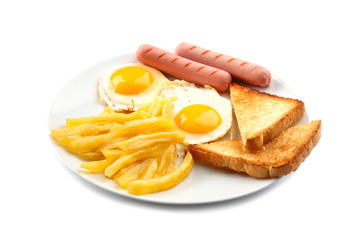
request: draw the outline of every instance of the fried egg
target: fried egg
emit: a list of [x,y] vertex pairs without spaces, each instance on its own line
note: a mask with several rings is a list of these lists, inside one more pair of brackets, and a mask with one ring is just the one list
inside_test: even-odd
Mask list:
[[160,96],[165,98],[174,96],[178,99],[173,102],[174,106],[174,121],[177,128],[186,133],[184,144],[198,144],[213,141],[225,135],[231,127],[232,123],[232,106],[230,100],[223,97],[213,88],[209,86],[201,87],[191,83],[181,80],[177,80],[164,84],[161,89]]
[[114,68],[104,73],[99,80],[98,91],[100,100],[104,103],[116,110],[121,109],[131,109],[136,110],[141,106],[152,101],[159,93],[161,86],[169,80],[158,70],[143,64],[133,63]]

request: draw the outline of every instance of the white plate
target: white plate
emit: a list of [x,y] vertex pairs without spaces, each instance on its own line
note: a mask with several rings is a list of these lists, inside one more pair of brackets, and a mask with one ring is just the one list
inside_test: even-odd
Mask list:
[[[123,196],[140,200],[159,203],[174,204],[200,204],[224,201],[244,196],[266,188],[278,179],[256,179],[242,174],[218,170],[197,164],[195,164],[190,174],[178,186],[166,191],[152,194],[137,196],[128,194],[126,190],[121,189],[114,181],[108,179],[102,174],[90,174],[81,171],[79,167],[82,160],[67,151],[50,138],[55,150],[57,156],[74,172],[86,180],[102,188]],[[87,69],[78,75],[70,81],[63,87],[55,98],[49,113],[48,124],[49,131],[54,128],[59,128],[64,127],[65,119],[69,118],[95,115],[100,113],[104,107],[97,99],[97,85],[99,76],[105,71],[122,64],[137,62],[135,58],[135,54],[126,54],[102,62]],[[259,90],[287,97],[296,97],[287,85],[277,77],[273,76],[272,82],[268,88]],[[308,117],[306,113],[298,123],[303,122],[308,122]]]

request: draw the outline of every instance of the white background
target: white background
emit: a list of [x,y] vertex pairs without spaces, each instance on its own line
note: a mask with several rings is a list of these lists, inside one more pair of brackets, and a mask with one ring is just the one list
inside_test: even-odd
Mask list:
[[[0,17],[1,139],[1,156],[0,239],[172,239],[196,238],[207,239],[294,239],[324,238],[359,239],[359,217],[360,213],[358,136],[359,132],[358,104],[360,40],[359,31],[360,13],[355,1],[186,1],[33,1],[0,1]],[[47,118],[51,103],[62,86],[78,73],[92,65],[123,53],[135,52],[140,44],[147,43],[163,48],[170,49],[184,41],[263,65],[286,82],[305,103],[311,120],[319,119],[323,120],[323,136],[318,145],[297,171],[281,179],[269,188],[255,194],[223,203],[195,206],[168,206],[134,201],[102,190],[84,181],[68,169],[55,155],[49,140]]]

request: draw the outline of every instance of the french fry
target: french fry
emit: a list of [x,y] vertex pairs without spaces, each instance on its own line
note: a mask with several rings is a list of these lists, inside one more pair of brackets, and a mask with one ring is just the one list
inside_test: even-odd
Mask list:
[[158,165],[157,163],[158,159],[153,159],[152,161],[144,172],[141,177],[141,179],[150,179],[154,177],[157,171]]
[[90,152],[86,152],[80,153],[78,155],[83,158],[91,161],[101,160],[105,158],[102,152],[100,151],[94,151]]
[[122,175],[127,171],[132,168],[136,165],[138,164],[140,164],[138,163],[142,161],[137,161],[137,162],[133,162],[133,163],[126,166],[120,169],[113,177],[114,181],[116,181],[117,183],[118,178],[122,177],[120,176]]
[[152,103],[151,102],[146,104],[145,104],[139,107],[137,111],[141,111],[148,112],[150,107]]
[[162,113],[162,117],[169,119],[172,121],[174,121],[174,114],[173,112],[174,108],[174,104],[173,103],[169,101],[165,101],[164,105],[163,106]]
[[115,161],[115,159],[105,159],[101,160],[88,162],[82,162],[80,166],[83,169],[89,170],[90,172],[95,173],[103,173],[107,167]]
[[178,161],[177,150],[177,146],[178,145],[174,144],[174,148],[175,148],[173,157],[172,162],[172,163],[176,163]]
[[98,148],[99,151],[110,150],[118,148],[117,146],[119,142],[124,141],[129,138],[126,138],[122,136],[118,137],[116,137],[116,138],[110,141],[105,143]]
[[135,120],[128,122],[124,124],[115,124],[113,128],[113,132],[119,133],[120,136],[129,137],[134,136],[138,134],[145,134],[164,131],[169,131],[174,129],[174,123],[168,119],[165,119],[161,117],[153,117],[151,118],[150,118]]
[[105,172],[105,176],[107,177],[111,177],[123,167],[128,165],[141,159],[148,158],[153,158],[161,155],[168,145],[169,144],[165,145],[158,145],[154,147],[141,150],[131,154],[125,154],[123,155],[113,163],[106,168]]
[[153,159],[147,159],[140,162],[129,169],[125,172],[119,177],[116,180],[121,187],[126,189],[127,188],[129,183],[140,178],[142,174],[146,169],[152,160]]
[[106,123],[108,124],[100,125],[94,124],[90,124],[90,126],[82,131],[81,134],[81,136],[85,136],[96,135],[104,134],[109,132],[113,126],[113,123]]
[[54,130],[58,130],[59,129],[54,129],[51,131],[51,135],[56,141],[56,142],[64,146],[67,146],[71,140],[70,137],[62,135],[60,132],[60,135],[58,131],[54,131]]
[[152,103],[149,108],[148,113],[150,116],[151,117],[161,116],[162,111],[165,100],[161,97],[157,96],[152,102]]
[[63,145],[67,145],[71,140],[71,137],[80,135],[89,128],[92,127],[92,124],[85,124],[81,126],[71,127],[69,127],[56,129],[52,129],[51,132],[52,137],[59,143]]
[[103,125],[87,124],[79,125],[80,126],[67,127],[59,129],[52,129],[51,133],[52,137],[56,140],[61,144],[67,146],[73,139],[74,141],[74,137],[84,136],[97,135],[110,132],[109,131],[113,125],[112,123],[110,123]]
[[93,124],[99,124],[110,123],[114,122],[122,124],[123,123],[137,119],[140,119],[148,117],[147,113],[143,111],[135,111],[137,112],[127,113],[117,113],[101,114],[96,116],[84,117],[66,119],[66,127],[70,127],[88,123]]
[[173,162],[171,162],[168,167],[165,174],[169,174],[173,172],[176,168],[177,167],[175,167]]
[[115,159],[115,160],[121,157],[124,153],[122,150],[112,149],[106,149],[108,150],[103,150],[102,153],[106,159]]
[[114,139],[117,137],[117,134],[111,132],[106,134],[92,136],[78,137],[73,138],[68,144],[67,147],[69,151],[77,153],[84,152],[89,152],[94,150],[105,143]]
[[127,188],[130,194],[144,194],[166,190],[176,185],[186,177],[191,170],[193,163],[192,156],[188,152],[179,168],[174,167],[177,160],[177,144],[184,142],[185,134],[179,131],[175,131],[174,116],[173,112],[174,108],[173,102],[178,98],[174,97],[167,98],[156,97],[153,101],[140,107],[137,111],[127,110],[121,111],[115,110],[110,107],[104,108],[103,112],[95,116],[66,119],[66,127],[61,129],[52,129],[51,136],[70,151],[81,157],[91,161],[81,163],[80,168],[93,173],[101,173],[117,182],[123,188]]
[[163,176],[166,171],[169,165],[173,158],[175,148],[174,145],[170,145],[166,150],[162,156],[159,166],[157,170],[157,176]]
[[168,102],[173,102],[177,100],[179,98],[175,96],[173,96],[171,97],[165,98],[164,100]]
[[175,186],[183,180],[190,172],[194,164],[192,156],[190,152],[188,152],[185,157],[183,161],[178,168],[175,169],[172,173],[156,178],[144,180],[137,180],[133,181],[128,184],[127,189],[130,194],[139,195],[153,193],[162,191],[167,190]]
[[117,147],[125,151],[134,151],[154,145],[159,143],[166,142],[182,143],[186,137],[185,133],[178,131],[175,131],[171,132],[162,132],[151,134],[143,135],[139,135],[124,141],[120,142],[117,143]]

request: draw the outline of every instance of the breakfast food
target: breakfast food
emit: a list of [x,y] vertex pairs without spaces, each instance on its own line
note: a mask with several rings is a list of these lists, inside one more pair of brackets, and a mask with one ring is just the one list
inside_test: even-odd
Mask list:
[[[103,173],[106,177],[114,179],[122,188],[126,189],[131,186],[129,193],[142,194],[166,190],[176,185],[184,179],[190,172],[193,164],[191,154],[187,155],[178,168],[176,166],[178,160],[177,153],[177,144],[182,144],[185,138],[185,134],[175,129],[172,111],[173,107],[163,107],[171,106],[175,98],[164,99],[157,96],[153,101],[140,107],[137,111],[130,113],[118,113],[110,107],[105,108],[101,114],[96,116],[67,119],[65,128],[52,129],[51,134],[55,140],[69,151],[87,160],[81,163],[81,170],[93,173]],[[134,185],[130,184],[138,180],[142,180]]]
[[228,72],[184,58],[158,48],[147,44],[142,44],[138,49],[136,55],[137,60],[143,63],[158,69],[176,78],[188,81],[189,82],[204,86],[205,85],[209,85],[215,88],[216,90],[221,92],[227,90],[231,81],[231,76]]
[[175,53],[180,56],[190,59],[197,62],[201,63],[221,69],[230,73],[233,78],[241,80],[251,85],[261,87],[265,87],[269,85],[271,81],[271,73],[265,68],[250,62],[231,57],[223,54],[208,50],[192,44],[186,43],[180,43],[176,48]]
[[202,144],[188,145],[188,151],[192,153],[194,160],[218,167],[228,168],[240,172],[244,172],[250,176],[258,178],[281,177],[295,171],[310,153],[317,144],[321,136],[321,121],[317,120],[310,123],[304,123],[288,129],[283,132],[277,137],[267,143],[261,148],[254,152],[249,153],[243,150],[243,142],[240,140],[233,140]]
[[109,71],[105,72],[99,79],[98,90],[100,100],[116,110],[119,109],[127,109],[136,110],[141,106],[152,101],[158,94],[162,84],[169,80],[158,70],[146,65],[137,63],[133,63],[113,68]]
[[185,144],[205,143],[206,142],[213,141],[225,135],[231,127],[232,121],[232,108],[230,100],[223,97],[213,88],[209,86],[202,87],[185,81],[175,80],[175,81],[164,84],[161,89],[160,94],[163,98],[176,97],[178,100],[173,101],[174,109],[174,120],[177,128],[186,133]]
[[[256,86],[265,87],[270,84],[271,75],[268,70],[255,64],[214,52],[183,42],[176,49],[176,55],[150,45],[144,44],[139,47],[135,57],[142,63],[134,63],[116,67],[106,72],[100,77],[98,85],[98,95],[101,101],[108,106],[98,116],[67,118],[65,127],[51,130],[51,136],[63,147],[84,160],[80,165],[81,171],[101,174],[105,177],[113,180],[122,188],[135,195],[147,194],[167,190],[177,185],[191,172],[195,160],[212,166],[226,168],[245,173],[256,178],[282,177],[296,170],[317,144],[321,136],[321,120],[288,128],[304,114],[305,110],[303,101],[278,96],[230,83],[233,77]],[[169,79],[160,71],[169,74]],[[177,161],[184,156],[182,162]]]
[[281,97],[262,92],[232,83],[230,86],[230,91],[231,99],[233,103],[236,117],[243,141],[243,145],[246,149],[251,150],[259,148],[262,145],[278,135],[301,117],[305,111],[304,103],[299,100]]
[[128,186],[128,192],[132,194],[137,195],[152,193],[166,190],[171,188],[176,185],[189,174],[194,164],[192,156],[190,153],[187,153],[183,161],[179,167],[172,172],[166,175],[160,176],[162,177],[146,180],[138,180],[130,182]]

